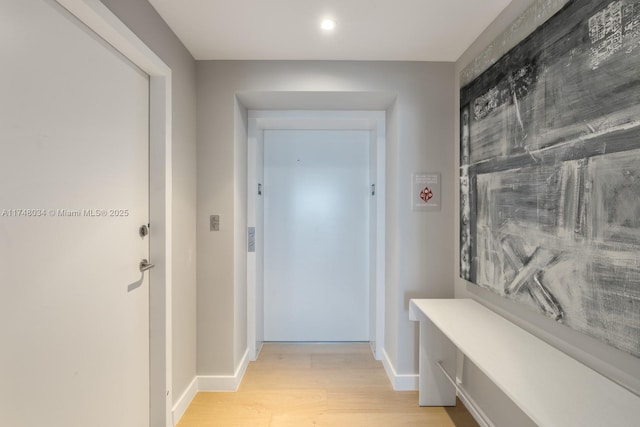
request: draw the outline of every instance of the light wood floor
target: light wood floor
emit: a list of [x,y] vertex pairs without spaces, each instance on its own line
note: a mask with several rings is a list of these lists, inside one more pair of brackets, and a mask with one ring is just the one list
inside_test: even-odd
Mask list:
[[250,364],[237,393],[198,393],[178,425],[184,427],[240,426],[244,427],[279,426],[391,427],[408,426],[452,427],[478,427],[476,423],[460,402],[455,408],[419,408],[417,392],[394,392],[380,361],[374,360],[368,343],[350,343],[346,344],[266,343],[263,348],[257,361]]

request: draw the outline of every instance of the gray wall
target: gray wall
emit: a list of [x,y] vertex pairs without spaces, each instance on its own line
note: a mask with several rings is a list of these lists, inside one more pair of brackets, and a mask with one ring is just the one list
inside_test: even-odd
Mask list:
[[[532,4],[532,0],[513,0],[509,7],[497,18],[455,64],[433,63],[301,62],[258,62],[212,61],[197,63],[146,0],[101,0],[172,68],[173,76],[173,318],[173,395],[176,400],[197,375],[233,375],[246,349],[246,298],[244,230],[246,223],[246,109],[234,97],[239,92],[318,91],[387,91],[397,93],[397,102],[388,107],[387,139],[387,265],[385,351],[398,375],[417,374],[417,326],[408,320],[408,299],[416,297],[451,297],[451,282],[455,283],[455,297],[470,297],[478,299],[534,333],[630,387],[640,389],[640,361],[467,284],[458,278],[457,189],[458,101],[461,72],[479,56],[478,69],[530,32],[539,18],[516,19]],[[497,425],[530,425],[530,421],[470,363],[465,363],[463,380],[468,389]],[[415,213],[410,210],[410,173],[431,170],[442,173],[442,211],[437,213]],[[215,234],[208,232],[208,214],[221,214],[221,231]],[[541,1],[541,4],[559,5],[565,0]],[[198,295],[196,324],[196,270]],[[506,30],[509,35],[493,43]],[[196,195],[196,154],[198,167]]]
[[[459,278],[459,241],[458,236],[459,206],[456,200],[455,269],[455,297],[460,298],[473,298],[488,306],[517,324],[612,379],[640,392],[640,360],[587,336],[583,335],[531,311],[527,308],[509,301],[471,284]],[[459,86],[466,83],[514,46],[563,6],[567,0],[514,0],[505,10],[480,36],[459,59],[455,65],[455,101],[456,118],[455,127],[456,155],[454,160],[456,169],[459,165]],[[535,425],[471,363],[465,362],[463,381],[472,396],[497,426],[522,426]],[[456,179],[456,193],[460,182]]]
[[[398,101],[388,109],[387,152],[387,225],[386,352],[397,374],[417,375],[417,325],[408,319],[408,299],[416,297],[451,297],[453,277],[451,254],[453,250],[454,167],[451,160],[454,155],[453,63],[230,61],[199,61],[197,65],[198,205],[198,375],[233,375],[246,349],[246,292],[246,275],[242,268],[246,260],[245,234],[246,226],[246,136],[234,120],[247,112],[236,101],[235,94],[241,92],[394,92]],[[410,206],[410,190],[411,172],[442,172],[442,212],[412,213]],[[208,217],[211,213],[221,215],[221,231],[209,233]]]
[[172,105],[173,109],[172,128],[173,145],[172,149],[173,221],[172,263],[173,357],[173,393],[174,403],[187,388],[196,375],[196,239],[195,231],[196,181],[196,130],[195,117],[196,97],[195,60],[150,4],[145,0],[101,0],[105,5],[116,15],[150,48],[172,69]]

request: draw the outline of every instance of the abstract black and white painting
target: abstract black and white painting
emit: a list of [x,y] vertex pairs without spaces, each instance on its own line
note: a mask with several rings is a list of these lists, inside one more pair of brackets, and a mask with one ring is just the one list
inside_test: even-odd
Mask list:
[[567,3],[560,11],[461,90],[460,209],[460,274],[464,279],[525,304],[545,315],[640,358],[640,0],[574,0]]

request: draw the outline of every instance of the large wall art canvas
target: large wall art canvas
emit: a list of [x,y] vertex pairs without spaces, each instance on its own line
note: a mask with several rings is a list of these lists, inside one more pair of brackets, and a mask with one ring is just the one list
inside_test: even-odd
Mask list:
[[574,0],[567,3],[560,11],[461,90],[460,210],[460,274],[464,279],[524,304],[572,328],[602,340],[640,358],[640,0]]

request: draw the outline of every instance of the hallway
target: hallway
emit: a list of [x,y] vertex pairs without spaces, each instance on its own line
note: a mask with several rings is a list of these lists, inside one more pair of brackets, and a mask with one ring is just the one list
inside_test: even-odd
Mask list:
[[374,360],[368,343],[329,344],[325,343],[265,343],[257,361],[250,364],[237,393],[198,393],[177,427],[244,426],[248,427],[273,426],[364,426],[371,427],[422,426],[445,427],[477,427],[476,423],[460,402],[456,408],[422,408],[418,406],[418,392],[397,392],[393,391],[381,362]]

